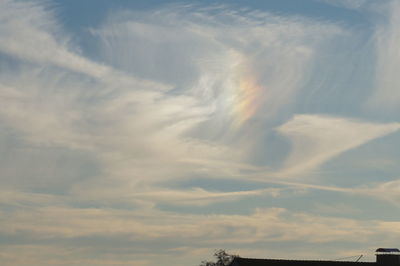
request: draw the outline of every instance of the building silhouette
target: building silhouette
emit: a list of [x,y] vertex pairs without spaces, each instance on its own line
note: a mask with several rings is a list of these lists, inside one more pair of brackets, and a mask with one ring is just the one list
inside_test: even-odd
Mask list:
[[233,259],[229,266],[400,266],[400,250],[396,248],[378,248],[376,251],[376,262],[345,261],[337,261],[315,260],[295,260],[273,259],[265,259],[245,258],[237,257]]

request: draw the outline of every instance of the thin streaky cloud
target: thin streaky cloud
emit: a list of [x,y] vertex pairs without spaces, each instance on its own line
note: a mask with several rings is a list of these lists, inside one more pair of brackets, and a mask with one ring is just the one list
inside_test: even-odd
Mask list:
[[292,149],[288,157],[284,167],[278,175],[284,177],[294,177],[303,175],[321,165],[332,158],[342,153],[375,139],[400,130],[400,124],[396,123],[380,124],[360,121],[344,118],[315,115],[296,115],[293,119],[281,126],[277,129],[279,133],[289,138],[292,143]]

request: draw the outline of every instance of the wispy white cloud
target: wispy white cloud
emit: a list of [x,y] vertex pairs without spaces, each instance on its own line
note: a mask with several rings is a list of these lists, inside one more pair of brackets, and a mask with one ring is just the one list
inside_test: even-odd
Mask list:
[[400,192],[400,179],[395,179],[397,180],[388,181],[386,182],[376,183],[372,185],[365,185],[355,190],[357,193],[365,195],[382,200],[386,201],[392,204],[392,206],[399,206]]
[[277,175],[291,177],[298,177],[319,166],[328,160],[348,150],[364,144],[374,139],[394,132],[400,129],[400,123],[379,124],[348,119],[346,118],[332,117],[317,115],[296,115],[293,119],[278,128],[278,132],[289,138],[292,143],[292,150],[289,155],[283,170]]
[[371,2],[368,0],[315,0],[318,2],[326,3],[335,6],[342,7],[350,9],[359,9],[363,7],[369,2]]
[[36,62],[44,64],[48,63],[67,68],[74,71],[82,72],[89,75],[100,78],[107,71],[107,67],[93,63],[68,50],[67,46],[69,41],[67,36],[58,25],[56,20],[44,5],[33,1],[21,2],[17,1],[5,0],[0,3],[2,11],[1,17],[2,21],[0,28],[1,35],[7,37],[0,40],[0,48],[3,53],[10,54],[24,60]]
[[397,49],[400,42],[400,35],[397,29],[400,20],[398,15],[400,11],[400,5],[398,1],[389,1],[384,5],[385,9],[385,15],[376,28],[374,39],[376,46],[377,63],[376,68],[375,87],[368,104],[376,111],[384,112],[391,111],[391,112],[400,110],[398,108],[400,99],[400,95],[398,87],[399,81],[397,70],[400,65],[400,56]]
[[[378,220],[362,221],[344,218],[326,217],[301,213],[291,213],[284,209],[275,208],[271,209],[258,209],[250,215],[181,215],[157,211],[145,212],[140,212],[117,210],[85,209],[58,207],[44,208],[19,210],[10,215],[2,216],[2,225],[1,232],[13,235],[18,235],[22,232],[29,232],[30,238],[40,242],[54,240],[59,243],[52,246],[57,249],[65,248],[61,240],[68,241],[76,247],[80,247],[79,239],[97,239],[104,237],[119,245],[121,241],[125,244],[141,242],[141,246],[133,246],[129,249],[130,253],[140,257],[141,250],[155,241],[159,243],[160,251],[169,250],[172,254],[174,249],[185,248],[189,240],[195,241],[198,248],[208,248],[221,245],[228,247],[240,245],[257,244],[263,247],[265,243],[280,243],[280,244],[297,242],[313,244],[327,243],[333,241],[350,241],[364,243],[371,237],[383,237],[390,233],[384,223]],[[101,254],[102,246],[96,245],[86,252],[95,253],[101,258],[109,252]],[[274,248],[273,248],[275,257],[287,257]],[[79,255],[83,262],[87,259],[87,265],[91,263],[87,257]],[[259,257],[266,251],[261,248],[257,248]],[[124,256],[120,258],[113,258],[117,261],[123,261],[128,258]],[[67,254],[61,255],[68,261],[72,258]],[[31,220],[42,221],[37,224],[31,224]],[[171,239],[176,241],[171,245]],[[122,253],[129,252],[121,249]],[[154,258],[149,261],[154,263]],[[121,235],[127,236],[121,239]]]
[[[370,230],[365,225],[354,220],[330,217],[320,217],[302,213],[290,213],[284,209],[277,208],[267,209],[259,209],[250,215],[211,215],[207,216],[169,213],[152,210],[144,211],[95,209],[91,208],[70,208],[62,206],[26,208],[15,211],[10,215],[2,215],[2,233],[18,234],[23,231],[31,232],[35,238],[46,239],[56,237],[62,238],[103,235],[116,235],[124,233],[138,241],[167,239],[171,237],[180,237],[184,239],[194,238],[203,243],[234,243],[238,241],[244,244],[267,239],[271,241],[287,241],[328,242],[333,240],[346,239],[347,234]],[[31,224],[31,220],[41,220],[41,224]],[[327,230],[333,223],[337,223],[332,231]],[[308,223],[316,227],[303,226]],[[227,231],[231,232],[228,236]]]
[[269,195],[273,197],[276,197],[280,195],[281,189],[277,188],[271,188],[254,190],[242,191],[225,192],[209,191],[199,188],[195,188],[190,190],[174,190],[170,189],[168,190],[162,189],[158,190],[153,188],[148,191],[134,193],[130,195],[125,195],[126,199],[146,201],[157,203],[164,203],[178,205],[197,205],[199,206],[206,205],[222,201],[235,201],[239,200],[244,197],[265,195]]
[[[306,73],[306,66],[319,42],[340,32],[340,28],[330,25],[316,25],[308,21],[292,20],[258,12],[236,13],[223,8],[217,16],[195,11],[188,17],[186,9],[176,11],[171,9],[155,11],[161,16],[135,15],[128,13],[112,17],[100,28],[92,31],[98,39],[100,53],[105,64],[96,63],[77,53],[63,37],[64,33],[59,27],[53,27],[54,20],[47,10],[40,5],[8,1],[4,3],[6,15],[1,29],[8,38],[4,38],[0,46],[2,52],[14,57],[23,67],[21,71],[10,74],[5,72],[2,78],[2,104],[0,115],[4,122],[22,132],[27,139],[38,145],[60,146],[72,149],[82,149],[92,154],[100,163],[106,183],[134,185],[138,182],[149,182],[199,173],[211,173],[216,176],[237,175],[241,169],[252,168],[243,159],[250,153],[255,141],[248,138],[249,132],[244,135],[231,127],[259,117],[270,118],[291,101],[301,87],[302,76]],[[188,71],[189,81],[182,78],[183,70]],[[22,20],[14,19],[26,13],[31,14]],[[84,190],[97,185],[85,184]],[[28,39],[36,45],[25,45]],[[170,92],[174,85],[178,93]],[[173,69],[165,63],[174,64]],[[170,47],[166,54],[165,47]]]
[[[312,66],[311,62],[320,45],[334,36],[343,34],[343,30],[335,25],[324,23],[317,25],[305,19],[281,17],[261,12],[234,12],[228,8],[221,8],[217,16],[202,12],[173,7],[175,8],[156,11],[157,16],[145,16],[139,14],[126,12],[112,16],[104,26],[91,31],[100,39],[100,54],[106,62],[116,68],[140,76],[173,84],[180,90],[197,97],[205,104],[215,107],[215,119],[226,119],[221,121],[225,126],[231,119],[234,124],[240,124],[254,118],[270,118],[282,109],[287,108],[302,86]],[[174,64],[173,69],[167,66]]]

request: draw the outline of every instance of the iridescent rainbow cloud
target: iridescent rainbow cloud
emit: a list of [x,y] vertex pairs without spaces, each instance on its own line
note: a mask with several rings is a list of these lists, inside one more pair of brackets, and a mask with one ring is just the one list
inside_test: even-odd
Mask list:
[[233,110],[234,116],[235,118],[234,125],[238,127],[242,126],[248,120],[255,116],[259,108],[263,101],[264,93],[264,87],[260,85],[256,77],[248,66],[248,64],[241,64],[237,69],[236,73],[237,78],[236,85],[234,89],[235,99],[234,97]]

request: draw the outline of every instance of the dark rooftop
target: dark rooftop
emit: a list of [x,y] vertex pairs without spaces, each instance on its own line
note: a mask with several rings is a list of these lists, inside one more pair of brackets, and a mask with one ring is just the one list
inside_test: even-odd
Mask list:
[[[298,260],[276,259],[261,259],[247,258],[235,257],[229,266],[400,266],[400,250],[396,248],[377,248],[376,251],[376,262],[369,262],[349,261],[344,261],[334,260],[330,261],[322,260]],[[362,255],[358,258],[360,259]]]
[[375,251],[377,252],[381,252],[390,253],[400,252],[400,250],[396,248],[379,248]]
[[267,259],[263,259],[243,258],[237,257],[231,262],[230,266],[353,266],[356,264],[359,266],[373,266],[377,264],[374,262],[365,262],[343,261],[335,261],[313,260],[293,260]]

